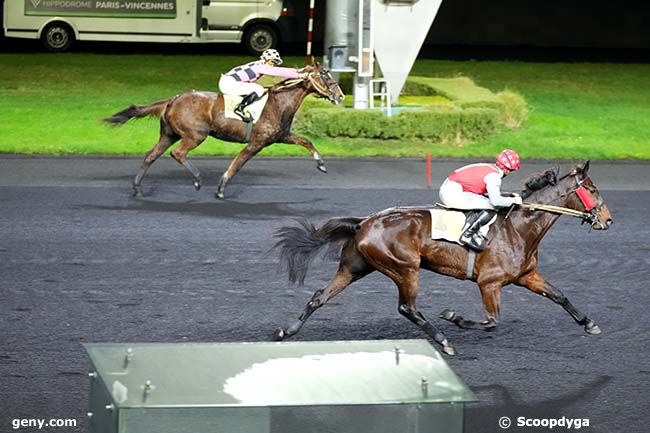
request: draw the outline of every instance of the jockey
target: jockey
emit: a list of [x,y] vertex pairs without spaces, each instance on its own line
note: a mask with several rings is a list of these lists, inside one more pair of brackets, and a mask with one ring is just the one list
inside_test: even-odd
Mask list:
[[257,100],[261,99],[264,94],[264,87],[255,83],[262,75],[269,75],[287,78],[303,78],[307,75],[293,68],[277,67],[283,62],[278,51],[274,49],[267,49],[262,54],[259,60],[240,66],[234,68],[225,74],[222,74],[219,83],[219,88],[223,94],[239,95],[244,96],[241,102],[234,111],[238,115],[246,122],[252,121],[252,117],[248,114],[244,113],[244,108]]
[[439,191],[440,200],[447,207],[459,209],[478,209],[482,210],[476,219],[466,227],[460,238],[461,243],[479,252],[483,250],[485,240],[479,231],[482,225],[490,221],[494,216],[496,212],[495,208],[508,207],[512,205],[522,203],[522,199],[518,194],[508,197],[501,195],[501,180],[512,171],[520,170],[520,157],[514,150],[506,149],[497,155],[495,164],[480,163],[468,165],[453,171],[444,182]]

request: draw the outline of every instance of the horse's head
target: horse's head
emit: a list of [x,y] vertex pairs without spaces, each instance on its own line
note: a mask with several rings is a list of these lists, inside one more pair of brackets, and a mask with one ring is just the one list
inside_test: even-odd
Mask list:
[[345,96],[338,84],[331,74],[329,70],[325,68],[319,63],[312,58],[312,64],[305,67],[302,71],[307,73],[307,79],[313,91],[315,91],[320,97],[327,98],[331,103],[338,104],[342,102]]
[[588,175],[589,165],[589,160],[584,163],[577,165],[566,175],[562,177],[562,180],[569,183],[568,190],[566,194],[567,201],[566,205],[571,208],[589,213],[591,217],[587,219],[595,230],[605,230],[609,228],[613,222],[611,214],[605,203],[603,198],[595,184]]

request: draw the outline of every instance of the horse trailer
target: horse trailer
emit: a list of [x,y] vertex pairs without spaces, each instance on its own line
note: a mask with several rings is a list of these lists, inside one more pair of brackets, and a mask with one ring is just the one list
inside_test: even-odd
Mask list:
[[277,47],[281,40],[291,40],[296,30],[295,13],[291,5],[285,0],[112,0],[105,1],[92,0],[13,0],[4,2],[4,33],[6,37],[40,39],[48,50],[56,52],[67,51],[75,41],[163,42],[168,43],[243,43],[250,53],[257,54],[268,48]]

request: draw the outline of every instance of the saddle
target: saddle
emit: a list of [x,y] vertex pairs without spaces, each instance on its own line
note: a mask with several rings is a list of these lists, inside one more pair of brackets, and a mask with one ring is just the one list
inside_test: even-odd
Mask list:
[[[436,207],[429,209],[431,216],[431,239],[442,240],[463,244],[460,239],[466,227],[470,226],[477,218],[482,210],[464,210],[448,208],[437,202]],[[483,225],[479,230],[482,236],[486,237],[490,227],[497,218],[496,212],[494,217],[488,222]]]
[[[224,94],[224,114],[226,118],[242,120],[242,118],[234,112],[235,108],[240,104],[244,96]],[[268,98],[268,93],[265,93],[261,99],[259,99],[245,107],[244,112],[250,114],[253,119],[252,123],[256,123],[261,115]]]

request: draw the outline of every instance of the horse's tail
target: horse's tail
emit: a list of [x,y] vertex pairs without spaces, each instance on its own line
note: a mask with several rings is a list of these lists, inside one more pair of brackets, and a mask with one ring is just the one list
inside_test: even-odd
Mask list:
[[148,105],[132,105],[125,109],[109,117],[102,119],[106,122],[115,125],[122,125],[132,118],[140,118],[148,116],[154,116],[161,117],[169,104],[173,98],[164,100]]
[[326,245],[332,245],[332,252],[341,241],[352,239],[355,235],[359,225],[365,218],[351,217],[335,218],[329,220],[318,229],[312,224],[305,220],[298,220],[299,226],[285,226],[276,231],[275,236],[278,240],[274,247],[280,249],[280,266],[288,271],[289,280],[293,283],[297,282],[301,285],[303,284],[309,267],[313,260]]

